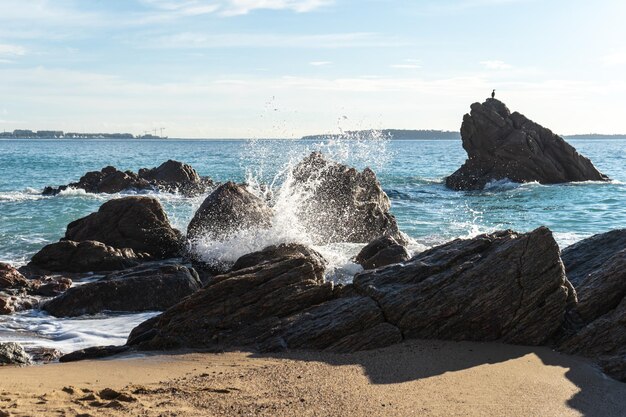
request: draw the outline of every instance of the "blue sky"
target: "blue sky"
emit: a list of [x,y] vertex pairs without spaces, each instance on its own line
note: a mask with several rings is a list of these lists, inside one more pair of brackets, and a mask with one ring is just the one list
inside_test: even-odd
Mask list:
[[0,0],[0,129],[11,130],[19,128],[141,133],[161,126],[170,137],[289,137],[354,129],[385,128],[427,128],[457,130],[471,103],[485,99],[493,87],[506,104],[559,133],[626,133],[626,2],[619,0],[423,0],[406,1],[358,0]]

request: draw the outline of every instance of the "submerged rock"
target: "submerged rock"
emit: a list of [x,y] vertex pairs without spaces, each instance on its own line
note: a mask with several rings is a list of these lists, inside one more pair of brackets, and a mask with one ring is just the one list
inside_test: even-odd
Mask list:
[[374,240],[364,247],[355,258],[355,262],[361,265],[364,269],[368,270],[406,261],[411,257],[405,247],[399,243],[392,236],[384,236]]
[[98,313],[104,311],[163,311],[199,289],[201,285],[195,271],[184,266],[172,264],[160,265],[146,265],[110,274],[98,281],[84,284],[70,289],[62,295],[53,299],[44,305],[43,309],[56,317],[75,316]]
[[29,267],[34,267],[53,272],[83,272],[106,271],[120,270],[138,265],[142,261],[151,258],[146,254],[137,254],[130,248],[118,249],[100,242],[88,240],[80,242],[68,240],[63,240],[52,244],[47,245],[32,257]]
[[157,190],[169,192],[180,192],[187,195],[195,195],[203,193],[213,186],[212,180],[207,177],[200,177],[190,165],[173,160],[169,160],[155,168],[141,168],[137,174],[131,171],[120,171],[114,167],[110,166],[104,168],[100,171],[92,171],[87,173],[77,182],[57,187],[46,187],[43,192],[44,195],[55,195],[69,188],[82,189],[90,193],[106,193],[110,194],[125,191]]
[[390,212],[390,202],[372,170],[366,167],[362,172],[338,163],[326,160],[320,152],[314,152],[293,168],[293,192],[299,196],[299,204],[296,208],[298,218],[305,226],[309,234],[320,243],[347,242],[365,243],[384,235],[392,236],[402,241],[395,218]]
[[65,239],[77,242],[86,241],[97,241],[119,249],[130,248],[136,253],[146,253],[157,259],[179,256],[183,240],[180,232],[171,227],[167,216],[158,200],[150,197],[131,196],[108,201],[101,206],[98,211],[78,220],[71,222],[67,227]]
[[471,113],[464,116],[461,131],[463,146],[469,157],[460,168],[446,179],[446,185],[450,188],[458,190],[472,190],[481,189],[490,181],[507,179],[519,183],[536,181],[542,184],[553,184],[577,181],[604,181],[609,177],[599,172],[587,158],[581,155],[570,145],[560,137],[517,112],[511,114],[508,108],[499,100],[491,98],[481,104],[477,103],[471,104]]
[[0,342],[0,364],[7,364],[26,365],[31,363],[30,357],[21,345],[17,343],[11,342]]
[[356,290],[373,298],[381,308],[387,321],[400,329],[405,337],[452,340],[499,341],[516,344],[537,345],[544,343],[558,330],[563,320],[566,308],[576,298],[566,280],[557,245],[548,229],[543,227],[525,234],[504,231],[481,235],[469,240],[456,240],[421,253],[404,263],[357,274],[353,282]]
[[269,227],[273,214],[271,209],[267,206],[266,202],[248,191],[246,187],[232,182],[225,182],[206,198],[193,217],[187,228],[187,239],[192,240],[202,237],[213,240],[221,240],[238,231],[252,228]]

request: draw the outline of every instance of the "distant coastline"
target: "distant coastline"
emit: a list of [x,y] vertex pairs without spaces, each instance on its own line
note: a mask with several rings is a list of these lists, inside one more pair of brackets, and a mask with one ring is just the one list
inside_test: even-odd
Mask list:
[[12,132],[0,132],[0,139],[4,138],[5,139],[168,139],[165,137],[149,134],[139,135],[134,135],[130,133],[89,133],[69,132],[50,130],[42,130],[36,131],[24,129],[17,129]]

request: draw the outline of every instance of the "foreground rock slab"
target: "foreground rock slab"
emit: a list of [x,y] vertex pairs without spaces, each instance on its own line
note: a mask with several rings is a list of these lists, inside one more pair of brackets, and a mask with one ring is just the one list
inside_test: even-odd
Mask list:
[[554,184],[578,181],[604,181],[609,178],[597,170],[589,159],[581,155],[569,144],[546,128],[530,120],[518,112],[511,113],[504,103],[493,98],[481,103],[471,104],[471,113],[464,116],[461,131],[463,146],[469,156],[466,162],[454,173],[446,179],[446,186],[456,190],[473,190],[482,189],[490,181],[507,179],[519,183],[536,181],[542,184]]
[[98,281],[70,288],[67,292],[45,304],[43,308],[51,314],[58,317],[75,316],[98,313],[104,311],[162,311],[172,306],[185,297],[194,293],[202,286],[194,270],[180,265],[160,265],[146,265],[110,274]]

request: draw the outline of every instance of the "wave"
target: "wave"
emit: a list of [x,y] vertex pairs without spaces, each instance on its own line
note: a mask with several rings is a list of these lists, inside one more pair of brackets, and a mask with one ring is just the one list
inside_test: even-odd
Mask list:
[[0,202],[10,202],[33,201],[42,199],[47,198],[40,193],[42,192],[29,187],[21,191],[10,191],[0,192]]

